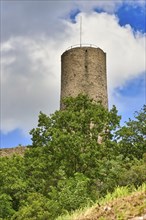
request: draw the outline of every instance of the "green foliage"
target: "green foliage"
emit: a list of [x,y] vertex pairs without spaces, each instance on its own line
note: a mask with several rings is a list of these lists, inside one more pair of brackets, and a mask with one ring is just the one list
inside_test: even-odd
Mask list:
[[15,212],[12,206],[12,199],[9,195],[5,193],[4,195],[4,193],[0,195],[0,219],[7,219],[7,218],[9,219]]
[[[131,162],[126,164],[127,167],[122,166],[124,167],[123,172],[120,173],[120,179],[119,184],[122,185],[130,185],[132,184],[136,186],[140,186],[143,182],[146,182],[146,163],[144,159],[144,158],[140,160],[135,159]],[[128,168],[129,166],[129,170]]]
[[50,212],[47,210],[51,209],[49,207],[49,203],[48,199],[44,196],[36,192],[34,193],[29,193],[26,199],[20,207],[19,211],[13,215],[12,220],[14,219],[17,220],[46,220],[51,219],[50,216],[51,218]]
[[[49,117],[42,113],[40,113],[38,127],[31,131],[32,139],[33,142],[32,147],[35,148],[40,147],[45,149],[41,151],[46,152],[49,156],[48,160],[50,164],[49,168],[51,172],[55,170],[55,167],[63,169],[67,176],[73,176],[77,172],[83,173],[89,177],[96,175],[98,168],[98,159],[102,159],[103,155],[108,155],[110,158],[110,152],[113,151],[109,143],[110,143],[113,136],[112,131],[117,128],[120,118],[116,115],[117,111],[115,107],[109,112],[99,103],[94,102],[86,97],[88,96],[79,95],[77,98],[70,98],[66,99],[65,104],[66,108],[62,111],[57,111]],[[102,144],[99,144],[98,140],[99,136],[102,138]],[[106,141],[108,144],[106,145]]]
[[135,119],[133,120],[129,119],[125,126],[124,126],[119,130],[117,132],[117,137],[120,141],[119,142],[119,149],[121,154],[125,157],[141,159],[142,158],[144,153],[146,153],[146,106],[145,104],[141,110],[141,111],[135,113]]
[[129,188],[128,186],[124,187],[119,187],[118,185],[116,189],[115,187],[115,189],[112,193],[108,192],[104,198],[100,199],[100,205],[109,203],[110,201],[116,198],[124,197],[128,195],[130,192],[134,190],[134,187],[132,186]]
[[[18,156],[14,156],[9,158],[7,157],[1,157],[0,160],[0,165],[1,169],[0,176],[0,194],[5,194],[9,197],[4,197],[8,199],[7,201],[13,201],[12,204],[12,209],[14,210],[18,210],[20,200],[23,199],[26,189],[26,183],[24,180],[24,162],[22,157]],[[10,205],[10,202],[9,203]]]
[[[65,220],[82,219],[86,218],[91,219],[103,219],[101,220],[114,219],[116,216],[118,210],[119,214],[118,219],[129,219],[126,215],[128,213],[129,217],[133,216],[137,216],[139,211],[139,214],[143,214],[143,210],[145,209],[145,199],[146,183],[143,183],[140,187],[136,188],[132,185],[123,187],[116,187],[115,189],[112,193],[108,192],[105,197],[103,197],[99,198],[96,202],[89,206],[88,205],[88,204],[83,208],[78,209],[72,213],[68,213],[64,215],[58,217],[56,220]],[[111,212],[107,210],[108,211],[102,212],[104,211],[106,207],[112,209]],[[129,211],[127,204],[127,199],[131,210]],[[120,215],[121,213],[125,213],[124,215]],[[140,199],[141,203],[139,201]]]
[[106,194],[108,192],[112,192],[116,186],[126,186],[132,184],[136,186],[141,185],[145,180],[146,173],[145,166],[146,160],[145,153],[145,139],[146,135],[145,126],[145,107],[136,116],[136,120],[131,120],[123,127],[119,129],[120,118],[115,107],[108,111],[101,104],[90,99],[84,95],[80,95],[75,98],[66,98],[64,102],[65,109],[48,116],[40,112],[37,128],[31,130],[33,144],[25,152],[24,157],[17,156],[0,158],[0,165],[1,169],[0,176],[0,183],[1,219],[15,219],[19,220],[28,219],[35,219],[39,220],[44,219],[54,220],[58,215],[83,207],[87,204]]
[[52,186],[51,188],[51,192],[49,194],[50,199],[52,200],[52,204],[54,205],[55,210],[55,214],[57,210],[60,214],[64,213],[62,212],[71,211],[84,206],[90,201],[91,201],[91,193],[89,189],[89,179],[82,174],[80,173],[75,173],[74,176],[67,179],[61,180],[58,183],[57,187]]

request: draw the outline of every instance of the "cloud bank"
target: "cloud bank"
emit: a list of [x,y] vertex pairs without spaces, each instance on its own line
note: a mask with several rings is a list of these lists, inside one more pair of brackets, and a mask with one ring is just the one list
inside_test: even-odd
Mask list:
[[[145,42],[146,38],[145,34],[138,32],[135,33],[132,28],[128,25],[121,27],[116,16],[112,14],[91,12],[79,13],[75,16],[75,21],[73,24],[70,19],[66,20],[67,12],[71,7],[69,4],[66,11],[61,7],[62,11],[59,12],[59,4],[58,7],[54,8],[58,14],[58,18],[53,17],[53,10],[51,15],[54,19],[52,25],[49,20],[50,29],[48,25],[48,31],[43,31],[47,26],[47,21],[37,34],[36,21],[31,21],[34,26],[33,33],[30,33],[28,28],[28,32],[25,36],[25,28],[18,31],[17,35],[12,35],[6,32],[1,46],[2,52],[2,63],[1,67],[2,71],[1,79],[2,93],[1,97],[2,111],[2,117],[1,128],[2,132],[6,133],[18,128],[22,130],[25,134],[37,124],[37,118],[40,110],[49,114],[59,109],[60,89],[61,64],[60,59],[61,55],[68,47],[79,43],[79,20],[81,15],[83,21],[82,30],[82,44],[95,44],[107,53],[107,72],[108,80],[109,100],[115,101],[115,88],[122,87],[131,79],[141,75],[145,70]],[[119,1],[116,6],[113,1],[110,7],[99,1],[101,8],[107,7],[111,11],[115,9],[123,1]],[[87,4],[80,3],[80,8],[85,10],[85,7],[89,9]],[[78,2],[74,1],[75,8],[78,8]],[[92,9],[98,5],[91,4]],[[56,19],[60,22],[56,24]],[[61,16],[63,11],[64,16]]]

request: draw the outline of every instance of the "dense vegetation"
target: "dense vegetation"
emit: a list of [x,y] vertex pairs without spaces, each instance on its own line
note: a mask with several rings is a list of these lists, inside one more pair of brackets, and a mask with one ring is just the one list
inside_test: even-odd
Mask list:
[[146,205],[145,201],[146,195],[146,185],[145,183],[140,186],[140,187],[136,188],[133,186],[126,186],[116,187],[114,191],[112,193],[108,192],[105,197],[99,198],[94,204],[90,206],[87,203],[86,207],[76,210],[71,213],[66,213],[68,214],[60,216],[55,220],[138,220],[145,219],[146,217]]
[[146,172],[145,168],[146,162],[146,106],[140,111],[135,113],[135,120],[130,120],[122,127],[120,127],[120,118],[117,114],[115,106],[109,111],[100,104],[89,99],[87,96],[81,95],[75,98],[66,98],[64,102],[65,106],[64,110],[56,112],[50,116],[40,113],[37,128],[31,129],[32,143],[25,152],[24,156],[2,157],[0,163],[1,170],[0,175],[0,219],[33,220],[33,219],[42,220],[54,219],[63,214],[84,206],[88,203],[92,203],[100,197],[105,196],[107,192],[112,192],[116,186],[122,186],[133,185],[136,187],[140,186],[146,179]]

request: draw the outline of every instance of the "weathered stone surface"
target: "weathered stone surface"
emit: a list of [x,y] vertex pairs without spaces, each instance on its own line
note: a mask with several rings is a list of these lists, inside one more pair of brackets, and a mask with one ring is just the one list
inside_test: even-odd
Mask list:
[[0,157],[7,157],[15,155],[13,154],[23,156],[25,151],[27,148],[27,147],[20,146],[22,147],[18,146],[20,147],[10,148],[1,148],[0,151]]
[[[98,101],[101,101],[104,106],[106,107],[108,106],[107,89],[106,66],[106,54],[100,48],[86,47],[76,47],[64,52],[61,57],[61,100],[63,99],[62,98],[70,96],[74,97],[78,95],[80,93],[86,94],[91,98]],[[62,107],[62,101],[61,103],[61,109]]]

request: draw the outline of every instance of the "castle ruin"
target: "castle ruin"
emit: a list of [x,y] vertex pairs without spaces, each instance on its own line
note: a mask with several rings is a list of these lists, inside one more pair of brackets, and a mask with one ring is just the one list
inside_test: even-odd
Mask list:
[[61,99],[60,106],[61,110],[63,108],[62,101],[63,98],[71,96],[75,98],[79,93],[86,94],[94,100],[99,101],[107,108],[108,108],[107,84],[106,69],[106,53],[102,50],[100,48],[89,46],[81,46],[79,47],[71,48],[63,53],[61,57]]

